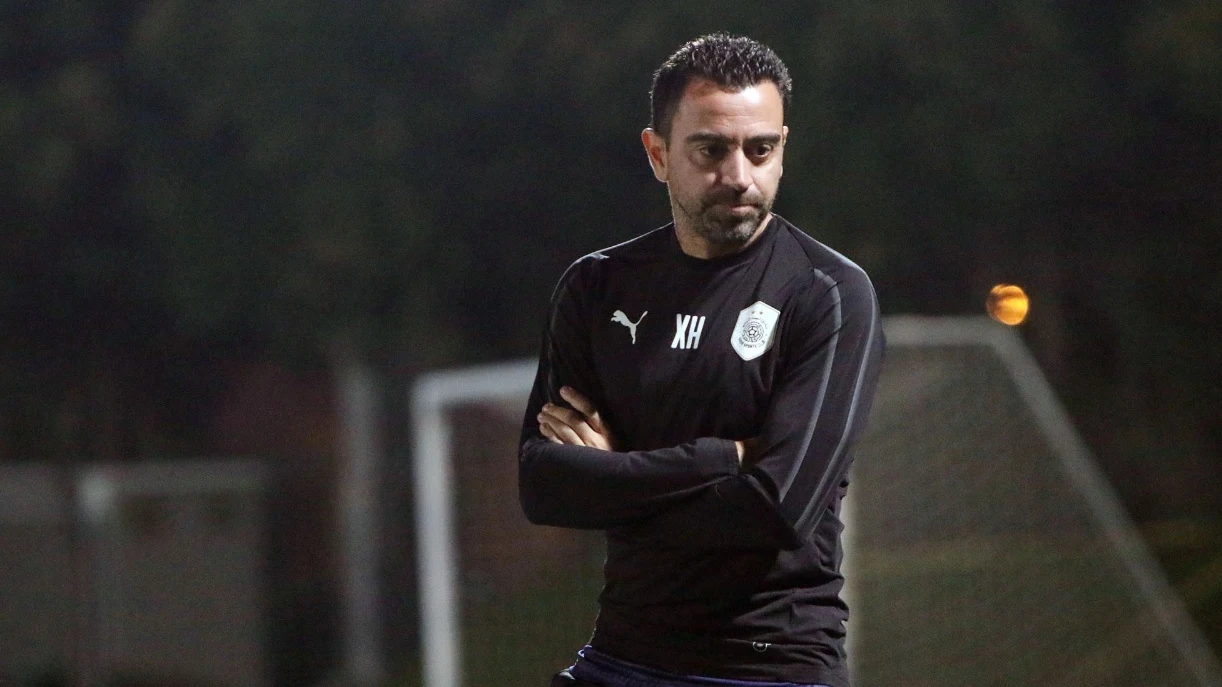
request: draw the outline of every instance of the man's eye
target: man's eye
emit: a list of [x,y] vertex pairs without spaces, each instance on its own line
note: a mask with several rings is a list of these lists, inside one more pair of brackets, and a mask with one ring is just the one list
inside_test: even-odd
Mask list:
[[726,148],[723,146],[705,146],[700,149],[700,153],[705,157],[714,159],[718,159],[725,156],[726,152]]
[[751,152],[752,156],[758,158],[762,158],[766,157],[772,153],[775,148],[771,145],[766,144],[757,146]]

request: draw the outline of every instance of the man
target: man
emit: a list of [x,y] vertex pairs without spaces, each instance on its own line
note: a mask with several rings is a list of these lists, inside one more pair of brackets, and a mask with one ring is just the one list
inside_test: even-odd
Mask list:
[[574,665],[552,683],[620,686],[755,685],[847,686],[844,643],[839,506],[846,489],[851,445],[865,425],[884,347],[877,304],[869,278],[854,264],[770,212],[781,177],[791,80],[783,63],[765,46],[746,38],[715,34],[688,42],[666,61],[653,77],[651,125],[641,137],[656,178],[668,185],[674,223],[576,261],[563,276],[554,294],[537,376],[524,423],[519,464],[520,498],[528,519],[537,524],[607,530],[605,580],[595,632]]

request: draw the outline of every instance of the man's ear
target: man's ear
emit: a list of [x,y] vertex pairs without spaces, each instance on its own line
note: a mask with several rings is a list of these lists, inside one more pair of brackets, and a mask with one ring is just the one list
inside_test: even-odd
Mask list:
[[782,129],[781,147],[782,159],[781,172],[781,176],[783,176],[783,159],[784,149],[788,139],[789,130],[788,126],[783,126]]
[[641,134],[641,140],[653,171],[656,178],[663,183],[667,182],[667,149],[665,139],[651,128],[645,128]]

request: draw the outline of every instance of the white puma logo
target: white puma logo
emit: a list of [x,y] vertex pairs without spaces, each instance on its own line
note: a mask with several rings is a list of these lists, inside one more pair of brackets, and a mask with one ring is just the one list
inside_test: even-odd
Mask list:
[[616,322],[625,326],[629,329],[631,336],[632,343],[635,344],[637,327],[646,315],[648,311],[643,312],[639,319],[635,323],[629,320],[626,314],[621,310],[616,310],[613,314],[611,321]]

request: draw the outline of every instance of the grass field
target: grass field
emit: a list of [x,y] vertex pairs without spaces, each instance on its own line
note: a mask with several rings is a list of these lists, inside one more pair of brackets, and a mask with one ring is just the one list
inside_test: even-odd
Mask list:
[[[1099,552],[1091,546],[1013,538],[951,542],[905,550],[862,552],[859,570],[861,587],[887,605],[864,603],[857,620],[870,629],[858,660],[863,685],[977,685],[979,677],[1005,665],[1012,684],[1146,686],[1149,666],[1177,664],[1155,620],[1132,615],[1122,602],[1130,593],[1116,576],[1100,575]],[[521,592],[469,591],[463,613],[465,685],[543,686],[550,674],[572,660],[574,651],[587,639],[594,619],[600,574],[597,550],[573,562],[570,570],[558,570]],[[1222,523],[1198,520],[1148,522],[1141,531],[1216,653],[1222,654]],[[393,683],[402,687],[420,687],[418,667],[412,666]],[[1159,684],[1192,684],[1190,675],[1162,673]],[[1079,589],[1070,608],[1058,590]],[[996,590],[1009,590],[1022,598],[998,601]]]

